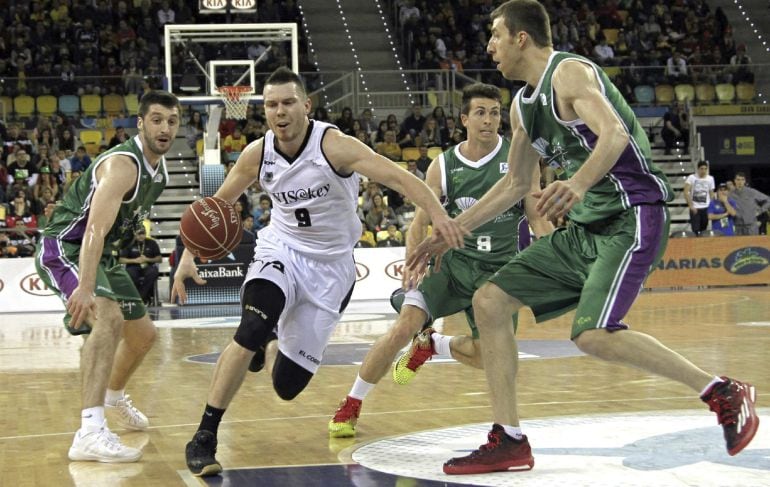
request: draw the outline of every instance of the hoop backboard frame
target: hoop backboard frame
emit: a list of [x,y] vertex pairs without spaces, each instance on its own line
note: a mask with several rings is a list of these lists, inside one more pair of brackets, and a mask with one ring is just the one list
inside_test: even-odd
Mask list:
[[[251,64],[248,79],[244,79],[252,88],[252,93],[247,96],[251,102],[261,102],[263,98],[257,89],[260,74],[256,69],[255,64],[261,62],[259,57],[253,62],[243,56],[226,59],[221,56],[227,52],[217,51],[217,58],[209,61],[194,59],[197,66],[195,76],[205,75],[207,87],[201,93],[192,95],[181,89],[183,73],[174,73],[174,50],[181,45],[186,49],[191,43],[210,44],[223,44],[230,45],[235,42],[269,44],[271,49],[274,44],[289,42],[289,47],[283,51],[290,51],[288,62],[292,71],[299,73],[298,25],[294,23],[283,23],[241,24],[165,24],[164,29],[165,77],[164,88],[176,95],[182,104],[219,104],[223,101],[216,87],[216,71],[211,72],[211,64],[215,63],[214,68],[225,65],[229,62],[236,65],[240,64],[244,65]],[[195,57],[190,51],[186,53]],[[202,66],[208,64],[208,69]],[[235,84],[231,82],[222,84]]]
[[[250,90],[247,95],[251,95],[255,93],[256,79],[254,62],[247,60],[236,61],[224,60],[207,61],[207,65],[209,76],[209,80],[216,80],[216,68],[220,66],[244,66],[246,67],[241,78],[245,78],[246,74],[248,74],[249,82],[245,85],[242,83],[237,83],[237,85],[249,86]],[[223,96],[223,93],[219,91],[219,87],[210,82],[208,84],[208,92],[210,95]]]

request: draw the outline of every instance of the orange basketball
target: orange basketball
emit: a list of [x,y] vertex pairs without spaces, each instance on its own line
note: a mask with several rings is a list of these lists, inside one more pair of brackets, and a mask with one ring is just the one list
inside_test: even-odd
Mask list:
[[192,203],[183,214],[180,223],[180,236],[185,247],[196,256],[208,260],[217,260],[229,254],[240,242],[243,230],[240,216],[231,203],[216,197],[206,197]]

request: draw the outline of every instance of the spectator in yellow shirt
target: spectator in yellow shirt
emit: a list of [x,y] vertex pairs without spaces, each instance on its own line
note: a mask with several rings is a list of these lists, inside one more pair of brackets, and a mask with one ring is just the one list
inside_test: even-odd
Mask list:
[[229,153],[240,152],[244,149],[247,144],[246,136],[241,132],[241,128],[236,126],[231,134],[225,138],[223,146],[225,151]]
[[402,150],[400,146],[396,141],[396,136],[395,132],[391,130],[387,130],[384,135],[384,142],[377,143],[375,147],[375,152],[393,161],[400,161],[402,156]]

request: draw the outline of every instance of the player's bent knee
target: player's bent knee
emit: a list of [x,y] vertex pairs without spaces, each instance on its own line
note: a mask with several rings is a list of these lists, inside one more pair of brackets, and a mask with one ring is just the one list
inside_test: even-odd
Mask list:
[[123,338],[132,349],[140,351],[146,351],[152,348],[157,339],[158,334],[157,329],[152,321],[146,315],[138,320],[126,321],[123,328]]
[[307,385],[312,378],[314,374],[301,366],[287,357],[279,351],[276,358],[272,376],[274,389],[280,398],[288,401],[294,399]]
[[285,296],[279,287],[272,282],[262,279],[254,279],[247,284],[243,294],[243,309],[240,323],[234,337],[234,341],[245,349],[255,352],[263,345],[270,335],[270,333],[276,326],[285,304]]

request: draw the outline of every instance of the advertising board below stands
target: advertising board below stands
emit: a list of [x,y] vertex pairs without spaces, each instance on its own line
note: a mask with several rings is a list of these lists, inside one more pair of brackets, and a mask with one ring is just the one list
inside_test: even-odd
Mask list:
[[[764,284],[770,284],[770,236],[744,237],[677,238],[670,240],[664,256],[645,284],[645,288],[674,288],[704,286],[734,286]],[[33,259],[0,259],[0,312],[64,311],[61,300],[45,286],[36,274]],[[186,283],[190,304],[225,304],[238,302],[240,288],[253,254],[253,243],[238,246],[232,256],[215,262],[199,264],[199,272],[209,282],[204,286],[198,286],[191,282]],[[355,249],[357,280],[352,300],[386,299],[400,285],[404,266],[404,247],[398,247]]]
[[733,286],[763,284],[770,284],[770,236],[735,236],[733,237],[681,238],[670,239],[665,254],[645,283],[645,288],[659,288],[705,286]]
[[64,311],[64,305],[60,298],[49,289],[37,274],[33,258],[7,258],[0,260],[0,313],[15,312]]

